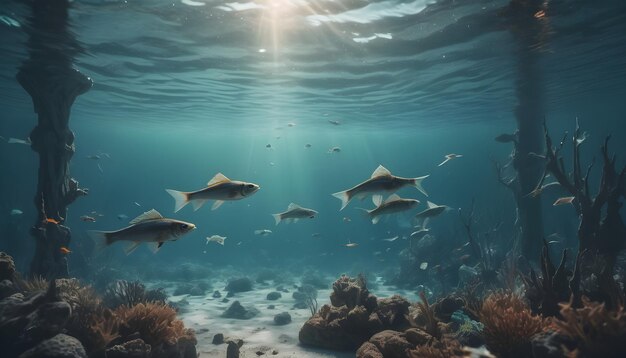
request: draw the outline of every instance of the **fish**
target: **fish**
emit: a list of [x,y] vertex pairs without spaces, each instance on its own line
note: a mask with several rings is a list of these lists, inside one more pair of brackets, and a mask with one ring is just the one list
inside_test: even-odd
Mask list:
[[347,223],[352,221],[350,217],[343,217],[342,221]]
[[418,230],[411,233],[410,236],[411,239],[415,239],[418,240],[422,238],[431,231],[430,230],[430,229],[422,227],[422,228]]
[[266,146],[266,148],[271,149],[272,148],[271,144],[268,143]]
[[427,204],[428,208],[415,215],[415,218],[421,220],[426,220],[424,219],[435,217],[443,213],[448,207],[444,205],[438,205],[433,203],[427,200]]
[[84,222],[96,222],[96,218],[86,215],[84,215],[80,217],[80,221],[81,220]]
[[348,248],[354,248],[358,246],[358,243],[354,243],[348,242],[349,243],[342,245]]
[[117,217],[119,220],[127,220],[128,218],[129,217],[125,214],[118,214]]
[[239,181],[233,181],[226,177],[222,173],[218,173],[208,182],[206,188],[190,192],[185,192],[169,189],[165,190],[175,199],[175,213],[191,202],[195,212],[199,209],[209,200],[216,200],[210,209],[214,210],[218,208],[227,200],[239,200],[250,196],[257,192],[260,188],[257,184]]
[[72,251],[67,248],[62,246],[63,247],[60,247],[59,251],[63,254],[68,254],[72,252]]
[[369,195],[380,195],[387,192],[392,193],[406,186],[412,186],[416,188],[425,195],[428,196],[422,185],[422,181],[430,175],[413,178],[405,178],[392,175],[390,171],[380,164],[372,174],[369,179],[349,189],[332,194],[335,197],[341,200],[342,205],[339,211],[343,210],[354,197],[362,199]]
[[98,211],[93,210],[95,211],[91,211],[90,214],[94,216],[100,217],[104,217],[106,215],[96,212]]
[[517,142],[517,135],[515,134],[508,134],[504,133],[506,134],[501,134],[494,138],[495,141],[501,143]]
[[18,144],[27,145],[31,145],[32,143],[29,137],[25,140],[21,139],[13,138],[12,137],[8,139],[7,143],[10,144]]
[[321,233],[314,233],[312,234],[311,235],[312,238],[317,238],[321,237]]
[[22,213],[24,212],[18,209],[12,209],[10,213],[11,216],[16,216],[24,214]]
[[129,222],[130,226],[114,231],[88,231],[88,235],[97,243],[99,247],[105,247],[119,241],[128,241],[128,246],[124,249],[127,255],[133,252],[141,243],[148,243],[152,251],[156,253],[166,241],[175,241],[184,235],[196,229],[195,224],[174,219],[164,218],[156,209],[150,209]]
[[283,221],[287,223],[296,222],[300,219],[305,218],[309,218],[313,219],[319,213],[312,209],[305,208],[293,203],[290,203],[286,211],[281,213],[273,214],[271,215],[274,217],[276,225]]
[[400,236],[394,236],[394,237],[382,239],[385,241],[392,242],[396,241],[399,237]]
[[328,122],[334,125],[340,125],[341,123],[339,121],[335,120],[330,120],[329,118]]
[[452,153],[450,154],[445,155],[445,160],[438,165],[438,166],[442,166],[451,160],[462,157],[464,156],[462,155]]
[[44,223],[51,223],[56,225],[60,224],[60,221],[50,218],[45,218],[44,221]]
[[555,182],[548,183],[536,188],[528,194],[525,196],[529,196],[533,198],[534,198],[538,196],[547,188],[552,186],[559,185],[559,183],[555,181]]
[[94,160],[98,160],[102,158],[100,155],[89,155],[85,157],[87,158],[86,159]]
[[305,148],[310,148],[313,146],[311,144],[307,143],[306,145],[305,143]]
[[557,199],[553,204],[553,206],[558,206],[563,205],[570,204],[575,200],[575,196],[571,196],[567,197],[562,197]]
[[141,207],[141,203],[140,205],[136,200],[134,203],[134,205],[138,206],[136,207]]
[[206,237],[206,244],[208,245],[209,242],[215,242],[223,246],[226,238],[228,237],[224,237],[217,235],[213,235],[209,237]]
[[328,151],[328,154],[337,153],[341,152],[342,149],[340,147],[336,146],[335,147],[331,147]]
[[272,233],[272,231],[268,229],[261,229],[259,230],[255,230],[254,233],[255,235],[266,236],[271,235]]
[[426,270],[428,267],[428,262],[422,262],[419,267],[420,267],[421,270]]
[[287,123],[287,126],[290,127],[294,127],[297,125],[295,123],[291,122]]
[[405,199],[400,197],[396,194],[391,194],[383,203],[381,195],[376,195],[372,198],[376,206],[377,207],[371,210],[367,210],[363,209],[371,219],[373,224],[377,224],[381,217],[403,212],[413,208],[419,204],[419,200],[413,199]]
[[556,244],[560,243],[560,241],[554,240],[547,242],[547,244],[552,245],[552,244]]

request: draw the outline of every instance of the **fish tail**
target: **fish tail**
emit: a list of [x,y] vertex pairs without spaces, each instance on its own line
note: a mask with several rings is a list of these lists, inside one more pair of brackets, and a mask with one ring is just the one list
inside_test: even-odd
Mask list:
[[332,194],[332,195],[340,200],[341,200],[342,204],[340,211],[344,209],[348,204],[351,199],[351,194],[350,196],[349,191],[343,191]]
[[413,183],[411,184],[426,196],[428,196],[427,192],[425,190],[422,185],[423,180],[429,177],[429,175],[428,175],[420,177],[414,178],[413,179]]
[[259,235],[264,232],[261,230],[255,230],[254,233],[255,235]]
[[166,189],[167,194],[168,193],[174,198],[175,202],[175,212],[177,212],[180,210],[190,202],[189,199],[189,195],[188,193],[170,189]]
[[99,231],[87,231],[88,234],[91,239],[94,240],[97,249],[99,250],[103,249],[107,246],[111,245],[115,240],[111,232]]
[[275,224],[278,225],[282,220],[282,215],[280,214],[272,214],[273,218],[274,216]]

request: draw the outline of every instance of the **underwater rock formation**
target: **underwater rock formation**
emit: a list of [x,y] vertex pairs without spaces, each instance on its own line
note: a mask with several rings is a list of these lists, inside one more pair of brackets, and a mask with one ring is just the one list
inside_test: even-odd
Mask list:
[[355,350],[374,334],[387,329],[403,329],[408,327],[408,312],[409,302],[399,296],[378,300],[374,295],[370,294],[366,286],[365,280],[361,277],[354,279],[343,276],[333,283],[333,291],[330,297],[332,305],[325,305],[304,324],[299,333],[299,341],[305,345],[337,350]]
[[222,313],[222,317],[229,318],[239,319],[244,320],[250,319],[254,317],[260,313],[258,309],[251,307],[247,308],[241,305],[240,301],[235,301]]
[[20,355],[20,358],[37,358],[41,357],[58,358],[87,358],[87,355],[81,343],[74,337],[63,334],[58,334],[53,337],[43,341],[34,347],[25,352]]
[[251,291],[253,288],[252,280],[247,277],[243,277],[239,278],[235,278],[229,280],[224,290],[232,294],[240,292],[244,292]]
[[278,325],[285,325],[290,323],[292,319],[291,320],[291,315],[287,312],[282,312],[280,313],[275,315],[273,319],[275,324]]

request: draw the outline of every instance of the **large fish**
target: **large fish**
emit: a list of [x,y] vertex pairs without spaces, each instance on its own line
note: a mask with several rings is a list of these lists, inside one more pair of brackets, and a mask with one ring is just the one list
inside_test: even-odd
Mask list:
[[427,201],[428,208],[415,215],[416,224],[420,223],[423,228],[425,220],[434,217],[438,216],[444,212],[449,206],[435,204],[429,201]]
[[195,211],[202,207],[208,200],[215,200],[211,210],[219,208],[225,201],[239,200],[244,198],[250,196],[260,189],[257,184],[239,181],[234,181],[229,179],[219,172],[208,183],[206,188],[190,192],[185,192],[169,189],[165,189],[175,200],[175,213],[191,202]]
[[425,195],[428,196],[421,184],[424,179],[428,177],[428,175],[415,178],[405,178],[392,175],[391,172],[381,165],[379,165],[377,169],[374,171],[369,179],[361,183],[350,189],[332,194],[335,197],[342,201],[342,206],[340,210],[343,210],[348,204],[352,198],[356,197],[362,199],[368,195],[380,195],[384,193],[393,193],[405,186],[413,186]]
[[158,251],[165,241],[175,241],[196,228],[195,224],[177,220],[165,218],[157,211],[153,209],[142,214],[130,221],[130,226],[116,231],[89,231],[88,234],[101,246],[107,246],[119,241],[128,241],[129,243],[125,250],[127,255],[134,251],[141,243],[148,243],[153,252]]
[[290,203],[286,211],[281,213],[273,214],[272,215],[274,218],[277,226],[280,222],[284,221],[288,223],[291,222],[296,222],[300,219],[307,218],[313,218],[319,213],[312,209],[304,208],[294,203]]
[[413,199],[404,199],[400,197],[396,194],[393,194],[383,202],[381,196],[374,197],[374,203],[378,206],[371,210],[366,210],[367,213],[371,220],[373,224],[377,224],[382,216],[403,212],[411,209],[418,205],[420,201]]

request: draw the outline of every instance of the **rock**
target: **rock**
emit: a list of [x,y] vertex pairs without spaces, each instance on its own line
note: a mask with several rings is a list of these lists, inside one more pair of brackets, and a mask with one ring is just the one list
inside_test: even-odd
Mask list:
[[224,343],[224,336],[222,333],[218,333],[213,336],[212,344],[217,345]]
[[278,350],[272,350],[272,355],[276,355],[280,352]]
[[357,350],[356,355],[357,358],[385,358],[375,345],[369,342],[366,342]]
[[267,294],[266,299],[269,300],[277,300],[282,297],[281,293],[279,292],[274,291]]
[[147,344],[141,339],[134,339],[112,347],[106,350],[106,358],[149,358],[151,351],[151,346]]
[[349,310],[346,306],[338,307],[325,305],[303,325],[299,332],[299,340],[304,345],[317,347],[334,350],[355,350],[370,337],[366,327],[354,327],[348,323],[347,318]]
[[228,337],[226,338],[225,338],[224,342],[227,343],[233,342],[240,348],[242,347],[244,343],[243,339],[238,338],[234,338]]
[[222,317],[229,318],[240,319],[245,320],[250,319],[257,315],[259,312],[255,307],[246,308],[241,305],[239,301],[234,301],[231,305],[222,315]]
[[234,293],[251,291],[252,289],[252,282],[249,278],[245,277],[240,278],[230,279],[225,289],[227,291],[230,293]]
[[3,299],[12,295],[17,292],[13,283],[13,282],[7,279],[0,281],[0,299]]
[[294,309],[308,309],[309,306],[308,306],[306,302],[302,301],[297,301],[293,306]]
[[221,293],[217,290],[215,290],[212,295],[213,298],[221,298]]
[[391,328],[400,330],[404,330],[410,326],[408,319],[408,315],[410,303],[404,298],[398,295],[394,295],[388,298],[379,299],[377,303],[377,312],[381,321],[386,328]]
[[63,334],[58,334],[53,337],[45,340],[20,355],[20,358],[87,358],[87,355],[83,346],[76,338]]
[[224,298],[220,301],[223,303],[228,303],[230,300],[228,298]]
[[275,309],[275,305],[271,304],[272,305],[268,305],[267,308],[270,309]]
[[280,313],[275,315],[274,317],[274,321],[276,325],[285,325],[290,323],[291,321],[291,315],[287,312],[282,312]]
[[276,287],[276,291],[279,291],[285,293],[290,293],[288,292],[290,291],[283,286],[281,285]]
[[0,281],[7,280],[14,281],[14,278],[16,270],[14,262],[12,257],[4,252],[0,252]]
[[370,338],[369,342],[373,344],[385,358],[403,358],[408,356],[407,350],[414,348],[407,340],[403,333],[391,330],[385,330],[374,335]]
[[431,335],[422,330],[415,328],[410,328],[404,332],[405,338],[406,336],[407,341],[416,346],[425,344],[431,341],[433,338]]
[[226,358],[239,358],[239,348],[237,344],[233,342],[229,342],[227,348],[226,354]]
[[294,291],[292,294],[292,298],[297,301],[302,301],[306,300],[307,296],[305,293],[297,291]]

